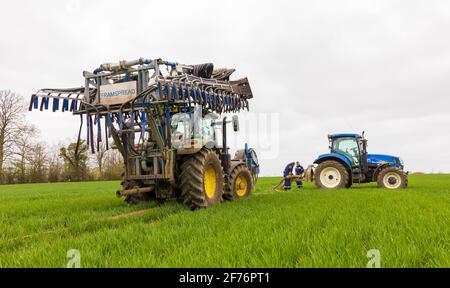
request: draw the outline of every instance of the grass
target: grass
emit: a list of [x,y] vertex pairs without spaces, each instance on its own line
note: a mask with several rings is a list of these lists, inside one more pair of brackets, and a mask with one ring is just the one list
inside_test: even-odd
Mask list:
[[65,267],[67,261],[66,254],[69,249],[78,249],[81,253],[81,267],[334,267],[367,267],[367,250],[378,249],[381,253],[381,267],[450,267],[450,175],[411,175],[408,190],[389,191],[377,189],[374,184],[356,186],[349,190],[335,191],[317,190],[309,183],[304,189],[287,192],[274,192],[270,189],[280,180],[273,178],[260,179],[254,196],[237,202],[228,202],[211,209],[192,212],[175,202],[169,202],[161,206],[153,203],[130,208],[114,195],[119,182],[72,183],[0,186],[0,267]]

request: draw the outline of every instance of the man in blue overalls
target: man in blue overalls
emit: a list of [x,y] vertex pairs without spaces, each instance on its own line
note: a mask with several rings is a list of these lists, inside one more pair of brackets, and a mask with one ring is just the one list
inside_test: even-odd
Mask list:
[[287,178],[292,175],[295,164],[295,162],[291,162],[293,163],[288,164],[285,169],[283,175],[284,179],[285,177],[284,186],[284,190],[287,191],[291,189],[291,179]]
[[[301,163],[297,162],[296,161],[295,171],[295,175],[298,176],[302,176],[305,171],[304,172],[304,167],[299,164]],[[303,188],[303,184],[302,180],[299,179],[295,182],[297,183],[297,187],[299,188]]]

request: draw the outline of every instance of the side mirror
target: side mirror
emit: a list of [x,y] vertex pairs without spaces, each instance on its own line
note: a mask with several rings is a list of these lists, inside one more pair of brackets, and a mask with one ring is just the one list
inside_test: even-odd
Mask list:
[[239,117],[236,115],[232,117],[232,120],[233,128],[235,132],[239,132],[240,128],[239,123]]

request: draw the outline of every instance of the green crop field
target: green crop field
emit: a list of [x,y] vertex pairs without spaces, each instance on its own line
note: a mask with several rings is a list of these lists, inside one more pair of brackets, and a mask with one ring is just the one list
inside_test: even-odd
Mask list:
[[406,190],[390,191],[377,189],[373,184],[355,187],[349,190],[333,191],[317,190],[309,183],[305,189],[288,192],[273,192],[271,187],[280,180],[273,178],[260,179],[255,193],[252,197],[236,202],[228,202],[211,209],[192,212],[173,201],[160,206],[154,203],[132,207],[127,206],[113,194],[118,188],[118,182],[72,183],[0,186],[0,267],[65,267],[67,262],[67,250],[78,249],[81,255],[81,267],[328,267],[366,267],[369,260],[367,250],[376,249],[381,252],[381,267],[450,267],[450,175],[412,175],[410,179],[410,187]]

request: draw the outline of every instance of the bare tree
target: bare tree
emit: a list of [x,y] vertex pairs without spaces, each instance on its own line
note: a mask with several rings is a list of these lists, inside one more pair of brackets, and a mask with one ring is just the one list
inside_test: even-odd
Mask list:
[[10,91],[2,90],[0,93],[0,181],[3,177],[3,171],[5,163],[13,154],[14,142],[15,137],[19,131],[19,127],[24,119],[23,114],[25,110],[24,102],[22,97],[17,94]]
[[49,151],[48,160],[48,173],[47,177],[49,182],[61,182],[63,179],[63,172],[64,166],[62,161],[59,155],[59,151],[55,152],[58,150],[51,150]]
[[96,154],[95,157],[96,162],[99,175],[99,179],[103,179],[103,169],[105,158],[107,152],[106,147],[106,146],[104,143],[99,146],[99,149]]
[[28,178],[29,182],[34,183],[40,183],[44,182],[48,179],[47,170],[47,155],[46,148],[45,144],[39,143],[32,145],[31,149],[27,155],[27,159],[29,164]]
[[24,124],[20,125],[22,126],[17,127],[17,131],[13,140],[14,146],[13,153],[15,158],[13,164],[16,168],[17,178],[19,183],[27,183],[27,163],[31,159],[32,155],[35,151],[32,150],[36,146],[33,142],[33,138],[37,137],[38,133],[37,129],[34,125]]
[[88,158],[87,154],[88,152],[88,148],[84,140],[79,143],[72,143],[65,147],[60,148],[60,157],[62,157],[64,161],[64,172],[66,180],[73,181],[81,181],[89,179]]
[[118,150],[110,150],[105,154],[103,173],[103,179],[106,180],[117,180],[121,178],[121,175],[124,170],[124,165],[122,156]]

